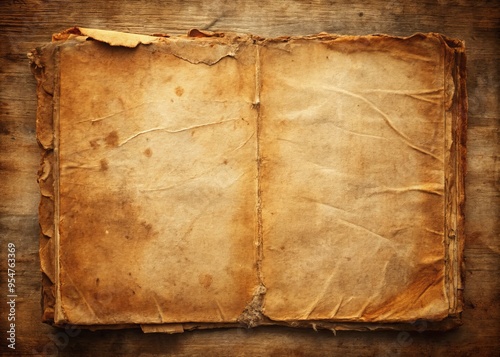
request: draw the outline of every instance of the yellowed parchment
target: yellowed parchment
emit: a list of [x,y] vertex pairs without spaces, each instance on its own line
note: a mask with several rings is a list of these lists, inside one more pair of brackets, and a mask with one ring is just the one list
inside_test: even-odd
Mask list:
[[443,318],[448,315],[449,304],[445,289],[444,236],[444,172],[445,102],[449,102],[445,88],[442,43],[438,37],[417,38],[405,41],[372,38],[367,46],[361,41],[336,41],[326,42],[299,40],[269,45],[261,51],[262,71],[262,132],[260,144],[262,155],[262,219],[264,230],[264,252],[263,273],[267,290],[263,313],[275,320],[337,319],[351,321],[408,321],[421,318]]
[[251,300],[256,283],[254,244],[256,233],[256,112],[252,107],[255,87],[254,80],[255,48],[241,44],[238,54],[242,60],[221,57],[217,65],[194,64],[171,53],[169,45],[182,47],[186,54],[197,50],[198,44],[187,40],[151,47],[139,47],[133,51],[125,48],[113,48],[98,42],[88,42],[60,48],[59,67],[60,75],[58,133],[59,177],[59,309],[55,320],[83,324],[198,322],[234,322]]
[[[456,318],[461,310],[461,272],[463,241],[463,197],[465,106],[463,44],[436,34],[399,38],[382,35],[355,37],[321,34],[307,37],[266,39],[255,36],[192,31],[185,37],[131,35],[76,27],[53,37],[55,42],[32,54],[32,68],[39,82],[37,133],[44,155],[40,178],[41,263],[44,274],[44,319],[57,325],[67,323],[94,328],[141,326],[145,332],[178,332],[199,328],[277,324],[335,329],[409,328],[415,320],[438,322]],[[457,322],[438,325],[434,328],[448,328]]]

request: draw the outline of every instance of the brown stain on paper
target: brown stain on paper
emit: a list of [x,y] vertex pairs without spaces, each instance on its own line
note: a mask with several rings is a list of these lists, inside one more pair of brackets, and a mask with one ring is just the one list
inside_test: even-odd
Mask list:
[[147,148],[143,153],[146,157],[150,158],[151,157],[153,153],[151,149],[152,148]]
[[206,275],[200,275],[199,278],[199,283],[206,289],[208,289],[211,285],[213,281],[213,279],[212,275],[208,274],[204,274]]
[[93,139],[95,140],[91,140],[90,139],[89,144],[92,148],[93,149],[97,149],[99,146],[100,148],[100,146],[97,139]]
[[123,191],[107,191],[97,192],[86,187],[76,185],[69,188],[62,188],[60,208],[60,217],[59,229],[61,253],[60,259],[62,307],[72,322],[84,317],[95,321],[94,314],[104,321],[109,322],[118,317],[137,313],[137,307],[142,306],[144,316],[156,316],[156,308],[147,301],[151,297],[139,293],[141,289],[141,281],[137,281],[134,272],[130,273],[130,265],[137,266],[133,263],[139,261],[146,246],[159,235],[152,222],[148,222],[141,217],[141,208]]
[[[180,319],[185,316],[211,321],[228,320],[235,321],[251,300],[258,282],[255,263],[256,191],[256,176],[255,167],[256,143],[243,146],[224,162],[219,159],[218,164],[242,165],[238,170],[242,174],[231,186],[220,192],[209,192],[213,202],[207,208],[207,212],[216,206],[214,219],[223,218],[224,236],[217,232],[207,231],[206,241],[217,240],[227,248],[228,260],[222,259],[224,267],[199,271],[194,276],[189,273],[189,266],[199,268],[199,262],[194,260],[188,250],[182,252],[182,244],[177,247],[165,245],[165,251],[160,253],[170,256],[165,261],[173,261],[172,255],[178,252],[179,264],[187,266],[186,270],[168,266],[162,261],[144,263],[144,258],[152,255],[152,249],[158,249],[159,244],[182,237],[172,230],[164,232],[162,223],[152,219],[152,209],[136,198],[137,190],[131,188],[126,180],[96,181],[89,178],[87,170],[73,170],[64,177],[61,183],[60,220],[60,268],[62,305],[71,323],[122,323],[121,318],[127,321],[155,321]],[[101,137],[94,142],[111,149],[120,145],[119,126],[102,132]],[[200,238],[200,242],[194,242],[194,248],[207,249],[206,253],[217,257],[220,247],[206,244]],[[148,273],[143,269],[152,264],[160,271],[153,272],[159,281],[143,279]],[[134,149],[134,153],[144,159],[153,156],[151,148]],[[103,171],[115,169],[106,161],[101,161],[98,165]],[[184,94],[184,88],[177,87],[174,93],[179,97]],[[123,62],[123,53],[116,52],[116,62]],[[138,47],[137,58],[142,58],[143,47]],[[185,271],[186,277],[171,273]],[[166,289],[164,295],[158,292],[163,285]],[[253,68],[253,61],[249,66],[249,79]],[[194,199],[189,205],[200,205]],[[228,213],[228,202],[234,205]],[[198,296],[200,292],[206,292],[206,297]],[[212,141],[207,149],[214,149]],[[114,50],[106,49],[111,56]]]
[[118,134],[116,130],[114,130],[110,132],[105,138],[106,145],[109,147],[117,147],[119,144],[119,138]]
[[181,87],[179,86],[175,88],[175,94],[179,97],[181,97],[184,93],[184,89]]
[[101,159],[100,162],[100,170],[103,171],[107,171],[109,167],[108,161],[105,159]]

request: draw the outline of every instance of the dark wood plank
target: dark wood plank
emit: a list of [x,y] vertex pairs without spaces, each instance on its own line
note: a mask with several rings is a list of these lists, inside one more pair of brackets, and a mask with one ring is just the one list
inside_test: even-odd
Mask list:
[[[0,233],[1,240],[0,285],[0,329],[2,333],[0,353],[9,352],[5,346],[6,322],[3,318],[5,311],[6,244],[13,241],[17,247],[17,343],[15,353],[19,355],[154,355],[229,355],[310,356],[341,355],[350,356],[497,355],[500,348],[500,166],[500,124],[499,101],[500,70],[498,65],[500,29],[500,8],[496,1],[445,0],[441,1],[322,1],[215,1],[179,0],[166,3],[155,0],[144,1],[26,0],[5,0],[0,3]],[[469,124],[468,137],[468,175],[466,181],[466,279],[464,325],[456,330],[445,333],[357,332],[339,332],[335,337],[331,332],[300,330],[276,327],[270,328],[199,331],[175,335],[145,335],[136,330],[89,332],[54,329],[40,322],[40,274],[39,270],[37,208],[39,197],[36,178],[40,157],[35,137],[35,81],[29,70],[26,52],[50,40],[50,35],[74,25],[141,33],[160,33],[179,34],[193,28],[251,33],[267,36],[312,34],[322,31],[343,34],[388,33],[398,35],[409,35],[415,32],[438,32],[466,40],[468,55]]]

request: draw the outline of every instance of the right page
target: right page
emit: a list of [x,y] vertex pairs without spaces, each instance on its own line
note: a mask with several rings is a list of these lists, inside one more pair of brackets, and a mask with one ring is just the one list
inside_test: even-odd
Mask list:
[[261,266],[262,278],[267,290],[262,312],[274,321],[323,320],[357,322],[410,322],[419,319],[440,320],[461,310],[456,297],[459,281],[457,243],[450,243],[458,226],[457,199],[460,189],[452,181],[457,179],[457,157],[452,153],[456,149],[457,119],[453,117],[453,104],[458,89],[453,80],[457,75],[451,49],[441,35],[414,35],[406,39],[383,36],[343,37],[320,35],[312,38],[276,39],[265,43],[260,50],[260,178],[263,254]]

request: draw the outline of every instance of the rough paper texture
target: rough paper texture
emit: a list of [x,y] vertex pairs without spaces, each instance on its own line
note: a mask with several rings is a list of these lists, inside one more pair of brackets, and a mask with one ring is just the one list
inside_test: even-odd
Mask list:
[[68,323],[97,329],[141,325],[144,331],[174,333],[201,328],[278,324],[333,329],[415,328],[415,320],[429,321],[428,328],[448,328],[456,324],[461,309],[463,229],[463,184],[465,152],[465,65],[463,44],[436,34],[418,34],[408,38],[384,36],[347,37],[323,34],[308,37],[265,39],[248,35],[212,33],[193,30],[186,36],[142,36],[75,27],[53,37],[55,42],[31,53],[32,67],[39,82],[37,132],[44,153],[39,177],[42,199],[40,206],[41,242],[40,251],[44,283],[44,320],[60,325]]
[[377,321],[443,318],[449,313],[444,281],[445,274],[443,214],[444,208],[444,154],[445,108],[443,102],[446,98],[441,40],[430,36],[423,43],[418,37],[407,41],[372,39],[369,49],[361,42],[318,42],[290,41],[285,45],[270,45],[261,51],[263,85],[262,90],[262,196],[264,236],[264,254],[263,273],[268,291],[265,301],[265,312],[271,319],[284,320],[332,319]]

